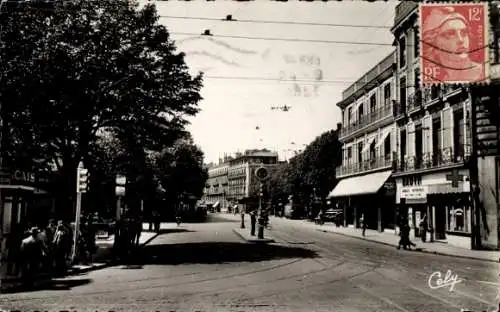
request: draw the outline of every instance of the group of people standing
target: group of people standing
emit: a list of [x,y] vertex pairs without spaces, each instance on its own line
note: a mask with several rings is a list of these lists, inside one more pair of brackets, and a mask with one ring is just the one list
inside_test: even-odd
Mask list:
[[[36,275],[40,273],[44,273],[53,274],[59,276],[66,274],[68,265],[71,260],[73,245],[73,238],[74,230],[72,226],[60,220],[56,223],[55,219],[51,219],[46,225],[33,226],[26,231],[17,254],[18,258],[16,262],[20,265],[20,273],[25,285],[29,286],[33,282]],[[91,256],[95,251],[95,234],[92,228],[92,218],[82,218],[82,225],[77,246],[79,258],[77,261],[87,262]]]

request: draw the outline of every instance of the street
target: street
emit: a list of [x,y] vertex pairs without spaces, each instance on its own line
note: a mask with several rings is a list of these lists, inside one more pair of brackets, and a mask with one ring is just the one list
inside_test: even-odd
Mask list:
[[[55,281],[43,288],[30,292],[0,295],[1,310],[41,311],[224,311],[459,311],[463,308],[479,311],[494,309],[497,301],[498,279],[498,263],[472,260],[400,250],[383,245],[330,233],[323,233],[303,225],[303,221],[294,221],[273,218],[271,234],[277,243],[265,245],[245,242],[231,230],[240,226],[238,221],[210,214],[208,222],[199,224],[183,224],[177,229],[171,229],[160,235],[143,249],[140,265],[126,267],[113,267]],[[457,284],[450,284],[445,276],[449,269]]]

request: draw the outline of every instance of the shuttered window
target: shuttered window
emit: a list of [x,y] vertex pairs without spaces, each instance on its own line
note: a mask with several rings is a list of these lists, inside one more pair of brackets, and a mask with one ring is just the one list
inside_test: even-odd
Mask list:
[[408,125],[408,129],[407,133],[408,137],[408,142],[407,146],[408,150],[407,153],[409,157],[415,156],[415,126],[414,122],[409,122]]

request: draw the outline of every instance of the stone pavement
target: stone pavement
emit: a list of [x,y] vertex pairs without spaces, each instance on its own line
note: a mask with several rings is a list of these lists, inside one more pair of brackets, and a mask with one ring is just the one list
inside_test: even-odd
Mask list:
[[[282,220],[302,225],[318,231],[328,232],[379,243],[395,247],[397,247],[400,239],[399,235],[396,235],[394,231],[379,232],[374,230],[366,230],[365,237],[362,236],[362,230],[349,227],[336,227],[335,225],[328,223],[321,225],[317,225],[312,222],[305,220],[289,220],[280,218],[272,217],[274,221]],[[500,262],[500,251],[478,250],[472,250],[439,242],[428,242],[424,243],[420,240],[414,238],[412,241],[417,244],[417,251],[450,256],[494,262]]]

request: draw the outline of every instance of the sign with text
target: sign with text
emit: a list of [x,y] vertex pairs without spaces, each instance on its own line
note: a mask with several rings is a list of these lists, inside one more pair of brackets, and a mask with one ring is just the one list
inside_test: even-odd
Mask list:
[[428,191],[428,190],[427,186],[405,186],[407,187],[402,187],[400,193],[400,198],[411,199],[426,199]]

